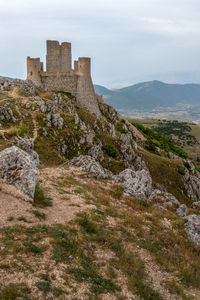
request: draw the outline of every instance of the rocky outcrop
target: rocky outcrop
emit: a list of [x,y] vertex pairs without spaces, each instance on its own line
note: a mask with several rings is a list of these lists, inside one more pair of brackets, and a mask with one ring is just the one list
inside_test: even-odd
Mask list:
[[122,187],[124,191],[125,192],[136,198],[141,198],[139,199],[147,200],[150,195],[152,191],[152,179],[148,171],[147,170],[135,171],[131,170],[133,169],[125,169],[125,170],[121,172],[121,173],[114,177],[115,180],[122,183]]
[[196,202],[200,201],[200,173],[196,170],[194,166],[190,160],[185,160],[184,163],[185,167],[184,170],[184,174],[185,172],[183,179],[184,183],[184,187],[187,195],[192,201]]
[[21,191],[32,198],[34,197],[35,187],[37,183],[39,172],[34,161],[32,159],[30,155],[16,146],[11,147],[6,149],[0,152],[0,178],[4,179],[5,182],[14,186]]
[[181,204],[183,205],[180,205],[178,209],[176,211],[177,215],[183,218],[186,217],[187,213],[188,213],[188,209],[186,205],[185,204]]
[[88,155],[80,155],[80,156],[73,159],[68,164],[79,167],[81,171],[89,173],[96,177],[100,179],[104,179],[108,178],[111,174],[108,170],[106,170],[92,157]]
[[35,86],[32,82],[25,80],[26,81],[18,79],[12,80],[12,81],[5,78],[1,78],[0,81],[0,90],[5,91],[11,91],[15,89],[16,90],[17,88],[18,92],[20,92],[24,94],[24,96],[34,96],[35,94]]
[[186,229],[188,236],[190,239],[194,244],[196,248],[200,248],[200,215],[198,215],[192,214],[194,215],[190,215],[185,218],[187,221],[186,225]]
[[153,205],[159,208],[164,208],[166,209],[170,207],[179,207],[180,203],[171,193],[166,192],[156,189],[154,189],[151,194],[148,200],[150,202],[156,202],[156,205]]

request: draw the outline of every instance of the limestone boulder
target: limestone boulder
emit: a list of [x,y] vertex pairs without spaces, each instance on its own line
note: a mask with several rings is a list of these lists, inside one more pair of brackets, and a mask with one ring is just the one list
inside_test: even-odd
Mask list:
[[196,215],[194,214],[186,217],[185,218],[187,221],[186,225],[186,229],[188,236],[193,243],[196,248],[200,248],[200,215]]
[[71,165],[79,167],[81,171],[89,173],[96,177],[100,179],[104,179],[108,178],[111,174],[108,170],[106,170],[101,166],[99,162],[94,159],[94,158],[88,155],[81,155],[79,156],[74,158],[70,161],[70,165]]
[[146,170],[135,171],[131,169],[127,168],[129,169],[126,169],[116,176],[114,178],[117,182],[121,182],[122,183],[122,187],[124,191],[125,192],[136,198],[140,198],[144,200],[147,200],[150,195],[152,191],[152,179],[149,172]]
[[40,162],[39,160],[39,156],[35,150],[34,152],[34,146],[33,139],[29,138],[16,137],[16,143],[18,147],[19,147],[30,155],[31,158],[33,163],[36,165],[34,166],[38,166]]
[[37,168],[35,163],[30,155],[26,152],[15,146],[6,149],[0,152],[0,178],[4,179],[7,184],[15,185],[14,186],[25,194],[32,198],[34,197],[35,189],[38,180],[39,172]]

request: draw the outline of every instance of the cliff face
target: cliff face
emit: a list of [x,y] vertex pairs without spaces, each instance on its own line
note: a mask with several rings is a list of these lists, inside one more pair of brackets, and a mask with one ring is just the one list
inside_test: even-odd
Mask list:
[[[83,297],[85,299],[138,299],[180,299],[187,296],[188,288],[198,288],[200,275],[197,266],[200,262],[198,254],[200,242],[199,227],[200,227],[199,214],[200,200],[199,173],[190,161],[157,149],[157,154],[148,151],[149,147],[145,137],[131,124],[119,115],[115,109],[103,103],[98,103],[99,115],[93,114],[86,108],[82,107],[77,99],[67,92],[43,92],[29,82],[19,81],[10,82],[2,79],[0,83],[0,175],[2,179],[1,204],[2,217],[0,223],[1,228],[12,227],[1,232],[2,244],[5,239],[9,249],[4,254],[4,265],[9,265],[8,270],[0,267],[0,273],[6,281],[2,282],[1,293],[5,292],[6,288],[15,290],[18,298],[21,292],[24,298],[28,293],[11,274],[17,272],[16,266],[10,264],[9,260],[14,254],[14,248],[20,247],[16,259],[18,265],[21,256],[26,262],[22,280],[29,285],[31,298],[44,299],[47,295],[56,299],[71,299]],[[35,197],[31,188],[31,199],[28,203],[24,193],[30,196],[24,188],[23,168],[28,168],[30,175],[33,170],[39,177],[39,184],[34,180]],[[12,159],[15,152],[20,154],[20,159],[12,160],[12,168],[4,159],[5,153]],[[33,270],[27,283],[25,274],[31,263]],[[8,184],[12,184],[15,190],[10,191]],[[21,162],[24,158],[27,162],[25,167]],[[11,241],[11,237],[15,236],[17,240]],[[198,290],[193,290],[194,294],[198,295]],[[9,230],[10,235],[5,236]]]

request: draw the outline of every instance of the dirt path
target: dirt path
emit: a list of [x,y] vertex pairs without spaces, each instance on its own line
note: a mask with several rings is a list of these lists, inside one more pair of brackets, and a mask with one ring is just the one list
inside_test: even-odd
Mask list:
[[[26,224],[27,226],[31,226],[39,224],[51,225],[59,223],[63,223],[67,222],[71,220],[75,217],[78,212],[96,208],[94,205],[86,204],[86,200],[79,195],[80,194],[75,193],[73,188],[65,187],[64,186],[61,190],[58,185],[57,189],[56,186],[59,180],[71,175],[72,172],[76,173],[80,173],[77,168],[72,167],[67,170],[62,170],[58,168],[48,168],[41,170],[40,178],[42,189],[44,190],[46,195],[52,199],[52,206],[43,208],[35,207],[29,202],[23,200],[30,200],[30,198],[26,197],[23,193],[19,192],[14,186],[8,185],[0,181],[0,227],[8,226],[21,223],[22,224]],[[41,213],[45,214],[45,220],[40,220],[33,214],[33,210],[37,210]],[[25,221],[17,220],[22,217]],[[12,221],[8,220],[12,217]]]

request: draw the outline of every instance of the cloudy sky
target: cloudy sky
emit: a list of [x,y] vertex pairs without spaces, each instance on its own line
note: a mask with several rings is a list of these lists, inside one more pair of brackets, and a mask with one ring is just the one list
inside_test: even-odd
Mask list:
[[60,41],[72,41],[73,59],[79,56],[92,56],[92,71],[94,82],[109,87],[121,87],[141,81],[156,79],[185,82],[190,81],[200,82],[200,0],[103,0],[99,1],[91,0],[0,0],[0,75],[22,78],[26,78],[26,56],[40,57],[45,61],[45,39],[55,39]]

